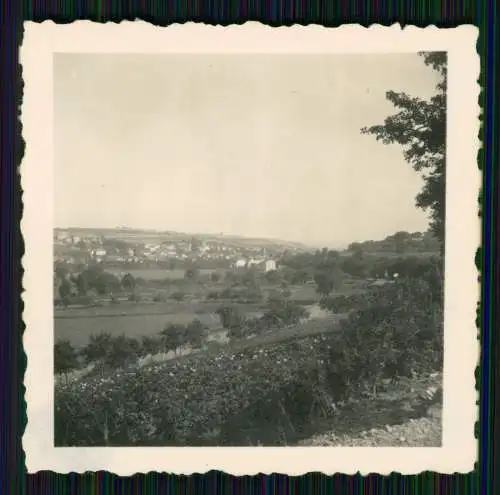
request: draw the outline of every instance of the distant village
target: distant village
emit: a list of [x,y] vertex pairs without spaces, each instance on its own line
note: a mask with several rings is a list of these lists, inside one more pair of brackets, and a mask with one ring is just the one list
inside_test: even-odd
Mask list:
[[231,267],[235,269],[253,267],[267,271],[277,270],[277,260],[286,252],[294,251],[293,248],[282,246],[265,247],[250,245],[237,245],[223,240],[207,241],[194,237],[171,239],[153,242],[138,242],[131,239],[124,240],[119,237],[102,236],[95,234],[76,234],[70,231],[56,230],[54,234],[54,262],[77,265],[99,264],[116,267],[137,267],[146,268],[150,266],[161,266],[173,268],[180,268],[195,264],[200,267],[227,268]]

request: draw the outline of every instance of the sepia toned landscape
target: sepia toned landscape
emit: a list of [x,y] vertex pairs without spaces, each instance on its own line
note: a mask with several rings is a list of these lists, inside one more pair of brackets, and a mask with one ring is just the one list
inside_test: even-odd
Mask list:
[[[343,106],[338,129],[348,129],[362,145],[344,139],[344,149],[392,149],[382,160],[393,161],[409,175],[392,176],[376,170],[367,151],[364,164],[332,165],[339,178],[328,183],[325,170],[303,163],[304,178],[289,186],[291,170],[283,168],[273,180],[269,172],[237,185],[229,179],[233,164],[219,170],[218,158],[202,172],[196,169],[186,185],[169,164],[168,192],[155,196],[158,179],[131,167],[112,170],[108,184],[100,175],[85,173],[85,179],[101,196],[88,194],[73,213],[75,227],[56,227],[53,238],[55,417],[55,446],[440,446],[442,404],[446,99],[446,53],[407,54],[412,68],[426,79],[428,96],[410,95],[388,84],[369,56],[344,65],[348,82],[350,67],[366,66],[382,89],[373,95],[373,86],[359,87],[365,102],[353,124]],[[320,126],[306,117],[307,104],[300,104],[295,121],[287,114],[292,106],[278,104],[271,116],[266,117],[263,103],[245,126],[255,129],[257,119],[283,114],[300,128]],[[220,62],[219,83],[232,89],[230,62]],[[110,226],[109,218],[124,218],[118,202],[130,209],[131,224]],[[143,210],[144,226],[165,214],[166,230],[136,226]],[[200,91],[200,115],[189,124],[196,127],[209,113],[201,104],[210,100]],[[242,65],[241,73],[261,99],[263,91]],[[205,188],[197,173],[212,175],[219,189]],[[139,176],[144,192],[131,199],[123,188],[133,189]],[[265,133],[256,130],[263,150],[274,146]],[[364,120],[362,108],[380,105],[378,114]],[[113,134],[124,154],[139,153]],[[214,233],[196,232],[192,227],[198,221],[207,225]],[[241,153],[267,163],[267,154]],[[207,62],[189,62],[196,68],[215,69]],[[236,225],[241,235],[224,233],[228,225]],[[59,202],[60,215],[71,202],[65,190],[66,203]],[[338,208],[329,210],[331,197],[338,198]],[[365,167],[358,175],[348,176],[356,166]],[[168,225],[186,223],[186,232]],[[141,135],[149,147],[151,137],[144,131]],[[179,163],[191,162],[171,152]],[[225,108],[226,100],[221,98],[216,109]],[[249,169],[242,165],[238,173],[245,175]],[[174,190],[181,184],[185,198]],[[144,207],[154,197],[154,206]]]
[[[170,407],[181,407],[191,396],[200,408],[197,428],[211,428],[186,442],[207,445],[225,435],[224,444],[256,443],[284,444],[300,441],[329,425],[328,418],[355,414],[339,431],[368,431],[373,427],[384,427],[383,435],[390,437],[391,426],[401,421],[425,416],[434,396],[426,397],[427,388],[440,385],[438,373],[442,354],[442,335],[429,324],[439,325],[442,316],[437,305],[422,330],[414,322],[411,333],[415,347],[409,347],[408,319],[387,333],[385,312],[398,299],[407,302],[408,291],[414,289],[424,317],[428,304],[440,304],[440,269],[439,245],[431,234],[400,232],[382,241],[354,244],[344,251],[310,250],[300,247],[225,244],[223,238],[208,243],[195,237],[144,244],[121,240],[119,230],[104,233],[58,232],[54,248],[61,253],[55,263],[55,362],[60,399],[80,388],[85,401],[101,402],[128,400],[137,392],[140,403],[165,395]],[[352,404],[346,390],[355,391],[350,381],[360,379],[321,365],[329,362],[342,367],[342,360],[363,376]],[[67,431],[55,430],[68,442],[90,441],[73,427]],[[439,427],[435,424],[428,442],[439,443]],[[96,429],[93,442],[104,442],[103,432]],[[398,442],[412,442],[411,435],[398,435]],[[159,443],[180,441],[175,438],[155,437]],[[221,396],[217,405],[216,389],[235,396]],[[74,414],[60,404],[57,414]],[[99,421],[106,417],[106,408],[96,418],[85,421]],[[239,411],[242,399],[253,409]],[[60,423],[66,430],[69,418],[60,417]],[[357,354],[343,356],[342,346]],[[419,368],[427,378],[413,377]],[[377,411],[366,419],[366,407]],[[151,442],[152,429],[142,441]],[[165,411],[165,404],[153,402],[160,409]],[[251,405],[252,397],[259,397],[258,404]],[[89,415],[99,409],[86,407]],[[295,414],[307,424],[296,423]],[[294,411],[307,405],[309,411]],[[373,315],[374,308],[383,314]]]

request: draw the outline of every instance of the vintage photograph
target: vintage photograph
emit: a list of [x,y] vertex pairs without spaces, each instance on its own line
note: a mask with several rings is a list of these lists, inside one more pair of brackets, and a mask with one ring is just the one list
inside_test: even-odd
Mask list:
[[55,203],[54,256],[54,306],[55,446],[296,446],[440,446],[441,440],[443,341],[443,296],[444,210],[446,175],[446,52],[400,54],[254,55],[148,55],[56,54],[54,60]]
[[[473,286],[477,282],[465,237],[476,239],[476,233],[464,225],[472,216],[453,210],[452,200],[478,197],[455,188],[459,175],[467,181],[472,153],[449,150],[459,143],[456,117],[450,118],[450,50],[436,42],[434,50],[412,44],[412,49],[323,51],[213,51],[54,50],[46,79],[51,91],[49,131],[41,137],[51,142],[50,209],[40,253],[52,253],[43,270],[50,323],[43,341],[49,401],[36,400],[36,410],[51,409],[50,448],[85,448],[158,447],[287,447],[295,449],[318,447],[392,447],[394,453],[443,449],[447,419],[453,415],[473,428],[470,406],[444,416],[444,403],[456,410],[456,399],[445,400],[460,386],[466,394],[473,392],[475,354],[460,357],[475,341]],[[459,282],[465,304],[448,292]],[[462,376],[446,372],[463,360]],[[449,339],[451,325],[458,336],[454,345]],[[41,354],[31,362],[32,371],[42,361]],[[448,428],[447,445],[456,427]],[[30,226],[37,229],[35,211]]]

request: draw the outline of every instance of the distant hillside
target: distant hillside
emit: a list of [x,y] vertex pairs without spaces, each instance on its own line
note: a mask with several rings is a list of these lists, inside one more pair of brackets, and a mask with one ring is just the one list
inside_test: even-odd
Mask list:
[[199,233],[191,233],[171,231],[147,230],[123,228],[54,228],[55,232],[63,232],[81,236],[90,235],[96,235],[112,239],[119,239],[125,241],[136,243],[159,243],[184,239],[187,240],[194,238],[207,242],[212,242],[219,243],[230,246],[243,247],[275,247],[300,250],[311,250],[307,246],[301,243],[276,239],[254,238],[232,235],[222,235]]
[[422,233],[422,232],[409,233],[404,231],[399,231],[392,235],[386,237],[385,239],[377,241],[354,242],[349,245],[347,251],[350,252],[362,251],[366,253],[396,253],[401,254],[408,253],[438,253],[440,249],[439,241],[429,232]]
[[209,234],[194,234],[195,237],[202,239],[207,242],[220,242],[229,245],[236,245],[245,247],[258,246],[264,247],[269,246],[275,246],[305,250],[309,249],[306,245],[297,242],[287,241],[279,239],[259,238],[249,238],[231,235],[218,235],[220,236]]

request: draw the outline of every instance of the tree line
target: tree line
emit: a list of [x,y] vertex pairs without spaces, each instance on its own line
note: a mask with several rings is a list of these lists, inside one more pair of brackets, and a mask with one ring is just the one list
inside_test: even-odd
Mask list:
[[[140,340],[122,335],[114,337],[109,333],[102,332],[96,335],[91,335],[89,343],[82,349],[78,350],[66,339],[57,341],[54,350],[54,364],[56,373],[65,373],[92,363],[113,369],[136,361],[139,357],[172,351],[176,354],[187,347],[194,349],[200,349],[206,341],[208,334],[208,328],[199,319],[195,319],[187,325],[167,323],[157,336],[144,336]],[[226,330],[229,340],[238,339],[253,335],[257,335],[271,328],[283,328],[299,323],[300,319],[308,316],[308,312],[302,305],[288,300],[284,297],[274,296],[268,299],[267,308],[261,317],[245,317],[236,308],[226,305],[221,306],[215,311],[220,319],[221,326]]]

